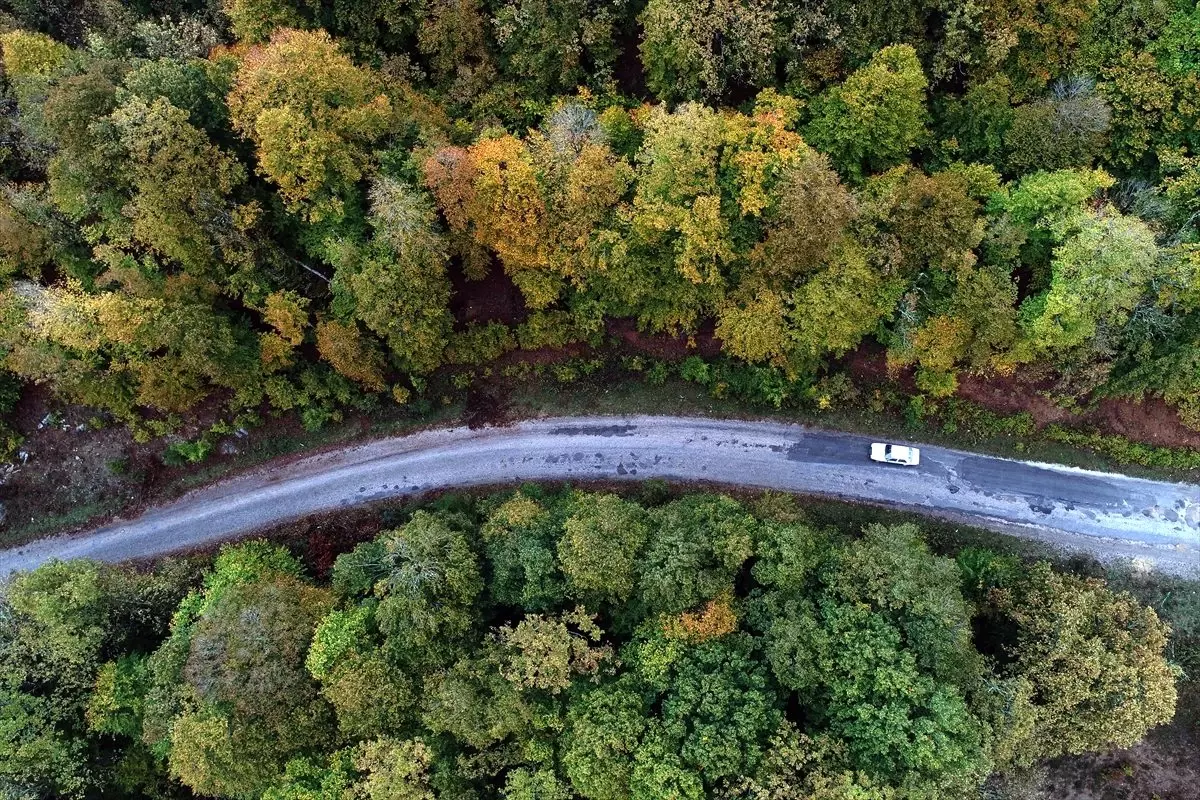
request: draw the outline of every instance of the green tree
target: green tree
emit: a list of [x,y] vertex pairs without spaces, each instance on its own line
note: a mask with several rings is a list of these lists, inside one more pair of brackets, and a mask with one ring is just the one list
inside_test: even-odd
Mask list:
[[148,791],[158,778],[152,765],[137,780],[125,781],[121,765],[137,762],[143,757],[134,738],[139,736],[142,649],[161,636],[192,575],[171,562],[152,572],[135,573],[83,560],[67,562],[51,562],[31,572],[13,576],[0,603],[0,783],[15,796],[83,798],[110,791],[114,793]]
[[420,24],[418,35],[418,49],[427,61],[434,84],[443,88],[452,108],[463,108],[487,92],[490,83],[497,79],[498,71],[492,51],[491,24],[480,0],[436,0],[428,6],[427,14]]
[[632,800],[654,800],[658,798],[668,798],[672,800],[702,800],[706,795],[703,782],[696,769],[684,763],[678,751],[678,745],[669,739],[661,724],[657,722],[651,725],[635,755],[634,766],[630,782]]
[[1163,277],[1154,303],[1143,300],[1124,329],[1121,351],[1106,390],[1139,398],[1149,395],[1158,396],[1175,408],[1186,425],[1194,428],[1200,425],[1200,396],[1197,391],[1195,363],[1200,358],[1198,328],[1196,281],[1200,264],[1195,247],[1186,245],[1163,252]]
[[865,527],[862,537],[845,547],[827,580],[832,591],[849,604],[866,605],[887,616],[901,628],[908,648],[922,671],[935,677],[939,682],[956,686],[965,691],[979,680],[982,668],[972,643],[971,610],[958,584],[959,567],[953,560],[932,555],[922,540],[919,529],[912,525],[886,526],[875,524]]
[[633,596],[638,578],[638,554],[650,535],[647,514],[638,506],[611,494],[603,495],[587,494],[577,498],[563,527],[563,534],[556,550],[571,596],[593,606],[611,603],[623,603]]
[[483,590],[483,578],[478,557],[471,540],[452,519],[421,511],[404,526],[389,533],[380,554],[383,574],[374,588],[380,599],[376,617],[380,630],[385,635],[387,653],[398,663],[422,666],[441,663],[451,659],[462,641],[477,624],[475,602]]
[[1003,187],[989,201],[987,209],[990,218],[990,226],[983,247],[983,259],[992,266],[1011,271],[1019,264],[1032,275],[1031,287],[1034,292],[1044,291],[1049,285],[1051,278],[1050,262],[1054,248],[1070,230],[1073,220],[1089,207],[1095,207],[1098,194],[1115,183],[1115,179],[1102,170],[1064,170],[1052,172],[1037,172],[1024,177],[1016,184]]
[[961,97],[943,97],[935,109],[934,118],[948,156],[960,158],[965,161],[998,164],[1002,161],[1005,134],[1012,124],[1014,114],[1011,104],[1012,80],[1000,73],[985,80],[972,82]]
[[[1161,155],[1176,149],[1195,153],[1200,143],[1196,137],[1197,117],[1200,112],[1200,74],[1194,71],[1175,74],[1163,69],[1158,58],[1147,52],[1126,52],[1101,70],[1101,81],[1097,87],[1112,108],[1107,159],[1123,169],[1152,174]],[[1172,59],[1175,51],[1166,51]]]
[[827,156],[813,152],[798,163],[790,166],[780,180],[778,202],[772,210],[765,240],[751,265],[751,274],[742,277],[743,283],[762,281],[773,288],[787,287],[796,277],[812,273],[825,265],[836,249],[858,212],[858,204],[830,166]]
[[[769,295],[756,296],[763,286],[782,286],[796,267],[768,261],[755,249],[765,228],[788,201],[790,171],[817,156],[790,127],[796,114],[795,102],[769,91],[761,93],[751,115],[718,113],[697,104],[686,104],[669,113],[662,106],[651,109],[644,121],[645,135],[639,155],[636,187],[624,239],[606,247],[603,268],[593,275],[588,287],[611,315],[637,316],[640,324],[655,331],[693,331],[701,317],[723,311],[736,349],[763,359],[775,356],[779,346],[761,337],[741,334],[753,324],[747,317],[767,318],[778,306]],[[745,287],[735,287],[738,279],[744,280]]]
[[806,139],[818,149],[828,154],[842,173],[857,182],[869,173],[879,172],[907,161],[910,152],[926,138],[927,109],[925,96],[927,83],[915,51],[909,45],[893,45],[880,50],[869,63],[851,74],[843,84],[829,89],[814,101],[811,121],[806,129]]
[[76,69],[74,53],[69,47],[42,33],[17,29],[0,34],[0,56],[3,60],[7,83],[14,97],[19,114],[12,124],[13,133],[18,134],[17,141],[7,143],[17,145],[19,155],[36,164],[44,165],[46,143],[49,137],[44,118],[44,105],[54,80],[68,75]]
[[625,800],[629,798],[634,756],[638,748],[638,742],[647,725],[647,707],[642,693],[626,678],[582,690],[572,701],[567,710],[563,757],[563,769],[576,792],[589,800]]
[[371,391],[379,392],[386,388],[384,372],[385,360],[377,341],[363,332],[356,322],[344,322],[334,319],[327,319],[319,322],[316,327],[316,341],[319,354],[340,374]]
[[721,215],[720,188],[716,180],[723,126],[721,118],[711,110],[697,104],[686,104],[670,114],[662,107],[653,108],[644,124],[644,140],[639,154],[629,244],[613,251],[603,272],[597,275],[591,285],[606,307],[617,313],[637,315],[644,326],[657,330],[692,329],[700,315],[720,297],[723,267],[733,256],[728,237],[728,220]]
[[493,599],[500,604],[523,607],[528,611],[539,612],[560,606],[566,598],[566,589],[555,551],[561,532],[562,519],[524,493],[518,493],[501,504],[491,513],[480,531],[491,567],[492,575],[489,587]]
[[366,776],[355,785],[355,796],[370,800],[434,800],[435,795],[431,787],[428,773],[433,759],[433,753],[429,746],[420,739],[402,740],[378,739],[358,745],[354,758],[354,766]]
[[903,289],[903,283],[894,278],[889,279],[877,268],[870,263],[862,246],[848,240],[836,252],[827,266],[815,273],[792,292],[787,317],[789,325],[786,352],[790,360],[800,371],[809,371],[828,355],[838,356],[852,349],[894,309]]
[[321,693],[334,709],[343,735],[363,739],[400,732],[412,719],[417,704],[414,680],[387,662],[380,648],[380,640],[374,618],[375,601],[369,600],[362,605],[346,610],[336,610],[327,615],[316,628],[305,662],[308,673],[321,682]]
[[3,58],[6,74],[10,80],[18,80],[35,77],[50,78],[66,65],[71,56],[71,51],[69,47],[42,33],[18,29],[5,32],[0,38],[0,52]]
[[124,203],[121,161],[122,151],[110,126],[100,122],[117,107],[117,88],[123,69],[118,65],[101,61],[92,64],[86,72],[58,81],[46,98],[43,112],[46,126],[59,149],[48,165],[48,189],[55,206],[66,216],[76,222],[96,216],[109,221],[120,218],[120,211]]
[[[910,167],[902,167],[871,180],[864,191],[863,238],[870,242],[886,269],[911,278],[938,273],[952,273],[975,263],[974,251],[984,239],[985,224],[978,196],[987,192],[977,192],[972,185],[979,172],[989,173],[991,188],[999,188],[998,176],[986,167],[955,168],[928,176]],[[936,282],[941,276],[929,278]]]
[[345,736],[353,738],[366,738],[399,734],[411,728],[419,704],[415,681],[388,661],[379,650],[352,654],[322,681],[321,695],[335,710],[339,731]]
[[723,351],[741,360],[752,363],[768,361],[777,364],[781,362],[787,338],[786,309],[783,295],[767,290],[759,290],[752,297],[731,298],[720,306],[715,334],[721,341]]
[[350,791],[357,776],[353,763],[353,750],[344,749],[336,752],[328,760],[302,757],[289,761],[282,775],[262,795],[262,800],[342,800]]
[[960,367],[981,375],[1011,369],[1011,354],[1018,335],[1016,306],[1018,295],[1017,285],[1008,272],[998,268],[963,268],[956,271],[948,297],[931,309],[931,313],[914,328],[904,329],[889,351],[888,358],[894,364],[918,364],[916,380],[922,389],[936,395],[952,393],[957,385],[957,372]]
[[558,726],[556,709],[543,700],[526,695],[517,684],[505,678],[502,673],[506,660],[500,648],[492,644],[479,649],[455,662],[451,667],[430,674],[423,687],[422,721],[430,729],[439,733],[446,733],[470,747],[481,750],[505,743],[527,741],[533,738],[537,730]]
[[175,720],[171,732],[170,768],[173,775],[198,792],[235,797],[255,796],[268,786],[290,758],[328,741],[330,719],[327,707],[318,695],[318,687],[303,666],[315,626],[330,605],[327,593],[286,575],[270,579],[239,583],[217,593],[190,631],[190,651],[181,673],[196,704]]
[[134,97],[140,98],[147,105],[153,105],[161,99],[188,113],[188,122],[222,145],[228,146],[233,138],[230,129],[229,114],[225,99],[236,71],[237,61],[227,56],[209,60],[162,58],[140,64],[123,76],[122,83],[117,92],[118,103],[123,105]]
[[0,195],[0,285],[4,285],[9,277],[23,275],[32,279],[38,277],[45,268],[57,268],[77,278],[87,273],[86,261],[77,256],[81,248],[74,246],[78,241],[67,223],[55,211],[50,203],[44,185],[8,186]]
[[588,676],[596,681],[613,656],[611,647],[599,643],[604,633],[584,608],[578,606],[574,611],[554,617],[528,615],[514,627],[503,626],[497,630],[497,638],[506,655],[507,664],[500,669],[503,676],[524,690],[537,690],[557,694],[570,687],[573,679],[578,676]]
[[756,543],[752,575],[755,581],[762,586],[785,591],[803,592],[817,574],[817,568],[828,555],[831,545],[827,534],[800,522],[789,523],[764,520],[760,527]]
[[105,409],[125,420],[137,419],[139,406],[175,413],[187,410],[219,388],[245,393],[231,402],[253,404],[260,399],[258,353],[245,322],[220,313],[215,302],[216,286],[184,276],[146,276],[138,273],[139,263],[131,256],[109,250],[111,274],[144,290],[146,297],[115,289],[89,294],[76,282],[48,289],[32,284],[20,299],[26,326],[10,332],[18,337],[9,344],[8,368],[32,380],[55,380],[55,390],[64,397]]
[[313,634],[310,646],[305,658],[306,669],[314,679],[323,680],[331,675],[347,658],[370,650],[373,636],[375,603],[369,602],[349,609],[331,611],[319,624]]
[[424,6],[404,0],[362,0],[361,2],[321,4],[320,26],[337,36],[347,38],[355,50],[364,54],[402,52],[412,48],[417,28],[425,11]]
[[499,7],[492,21],[502,69],[507,76],[522,83],[532,96],[542,97],[572,91],[578,86],[602,83],[611,73],[619,52],[617,42],[618,26],[624,23],[620,8],[583,0],[509,0]]
[[[1046,758],[1132,743],[1173,715],[1179,671],[1165,659],[1168,631],[1151,608],[1096,581],[968,548],[954,560],[933,555],[914,525],[869,525],[856,536],[813,527],[796,503],[765,495],[750,513],[730,498],[698,495],[645,508],[615,497],[527,487],[481,500],[449,496],[336,561],[332,591],[310,585],[297,558],[263,540],[225,547],[198,582],[196,560],[138,572],[85,562],[53,563],[12,579],[0,601],[0,786],[18,797],[172,796],[180,791],[271,800],[336,800],[497,796],[517,800],[704,800],[887,800],[975,796],[991,770],[1022,769]],[[525,567],[493,571],[494,556],[524,539],[550,548],[561,534],[560,550],[586,553],[571,570],[603,604],[601,618],[559,594],[541,612],[520,611]],[[484,585],[495,578],[510,583],[511,604]],[[1194,302],[1181,283],[1163,285],[1182,302]],[[282,332],[292,312],[276,308]]]
[[330,718],[302,664],[314,626],[328,607],[327,593],[300,581],[301,566],[285,551],[262,541],[225,547],[204,578],[204,589],[186,596],[171,621],[171,633],[147,663],[148,683],[143,710],[142,738],[156,756],[167,759],[170,773],[190,786],[204,786],[209,793],[238,797],[258,795],[282,769],[286,760],[299,751],[324,741]]
[[830,598],[808,607],[780,606],[768,633],[767,654],[779,683],[797,692],[819,717],[823,728],[846,743],[852,767],[885,784],[950,792],[954,786],[962,790],[977,785],[987,772],[980,726],[960,692],[951,685],[939,683],[920,669],[917,654],[904,646],[901,629],[865,604],[844,603]]
[[1045,292],[1025,301],[1020,309],[1026,352],[1054,354],[1079,347],[1093,340],[1102,328],[1117,328],[1125,322],[1159,271],[1161,262],[1153,234],[1143,222],[1109,208],[1097,214],[1081,214],[1073,221],[1072,230],[1054,251],[1051,267],[1051,284]]
[[147,656],[140,654],[122,656],[101,666],[97,674],[94,692],[89,700],[86,715],[89,729],[96,732],[123,736],[133,739],[140,739],[142,733],[144,698],[148,688]]
[[536,771],[523,768],[509,772],[501,795],[507,800],[569,800],[573,796],[553,770],[544,768]]
[[767,738],[782,720],[778,698],[768,681],[765,669],[755,657],[753,638],[736,633],[702,642],[686,649],[676,664],[673,680],[662,701],[663,729],[675,751],[689,768],[696,770],[710,786],[722,780],[751,772],[761,759]]
[[979,23],[983,36],[980,64],[985,75],[998,69],[1011,78],[1018,99],[1024,99],[1041,92],[1049,81],[1066,73],[1075,59],[1077,42],[1096,11],[1098,0],[1065,0],[1048,6],[1023,0],[990,0],[985,10],[981,10]]
[[1124,747],[1140,740],[1150,728],[1172,719],[1176,702],[1175,671],[1163,658],[1167,629],[1152,609],[1139,605],[1130,595],[1112,592],[1102,582],[1055,573],[1046,563],[1038,563],[1014,587],[993,592],[989,612],[1015,627],[1015,637],[1007,643],[1008,661],[1002,674],[1028,682],[1031,690],[1017,698],[1029,706],[1035,721],[1010,746],[1017,764],[1030,764],[1039,760],[1113,746]]
[[1103,170],[1065,170],[1053,172],[1041,172],[1022,178],[1018,184],[996,198],[993,203],[992,211],[1007,213],[1017,225],[1027,228],[1054,228],[1075,215],[1101,191],[1114,185],[1115,180]]
[[354,316],[387,343],[390,352],[402,369],[418,373],[428,372],[440,365],[451,326],[449,310],[450,287],[446,272],[447,260],[446,247],[435,226],[434,212],[426,198],[400,183],[384,178],[377,181],[370,192],[372,211],[369,219],[375,230],[375,238],[371,243],[348,251],[340,258],[333,284],[335,303],[353,308]]
[[760,0],[650,0],[639,18],[645,31],[640,47],[648,88],[663,101],[719,99],[732,86],[762,87],[770,83],[773,77],[776,42],[776,12],[773,6]]
[[188,273],[228,282],[228,271],[251,269],[250,246],[244,235],[255,216],[253,209],[237,205],[229,196],[247,177],[240,163],[210,143],[207,136],[188,122],[188,114],[160,97],[150,104],[134,97],[112,113],[110,120],[127,155],[126,174],[133,187],[131,202],[124,207],[123,214],[131,219],[133,236],[161,255],[181,264]]
[[792,723],[786,721],[771,739],[770,746],[754,776],[742,778],[731,787],[728,796],[753,800],[894,800],[898,795],[895,790],[868,777],[850,767],[848,754],[843,743],[824,737],[813,738],[798,731]]
[[224,0],[223,8],[231,23],[234,35],[240,40],[252,43],[266,42],[276,30],[282,28],[310,28],[321,5],[313,0]]
[[674,614],[695,607],[729,589],[742,566],[753,555],[758,523],[740,504],[727,497],[696,495],[666,505],[651,512],[650,526],[655,531],[640,562],[639,593],[648,613]]
[[1104,150],[1112,117],[1111,110],[1104,97],[1096,93],[1094,81],[1083,78],[1073,78],[1056,82],[1049,98],[1017,107],[1014,111],[1011,125],[1004,135],[1007,171],[1016,176],[1040,170],[1058,170],[1076,167],[1089,167]]

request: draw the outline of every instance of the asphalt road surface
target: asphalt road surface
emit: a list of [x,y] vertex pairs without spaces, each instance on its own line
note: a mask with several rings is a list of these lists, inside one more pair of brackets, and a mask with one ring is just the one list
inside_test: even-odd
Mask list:
[[540,419],[500,428],[436,430],[358,445],[260,469],[192,493],[140,516],[72,536],[49,538],[0,553],[0,575],[31,568],[47,560],[87,557],[111,562],[148,557],[234,538],[290,519],[434,489],[535,480],[638,480],[658,478],[794,491],[913,509],[1086,551],[1104,559],[1135,558],[1158,569],[1183,574],[1200,569],[1200,486],[1149,481],[1052,465],[1021,462],[922,445],[920,467],[885,466],[868,460],[870,438],[769,422],[642,416]]

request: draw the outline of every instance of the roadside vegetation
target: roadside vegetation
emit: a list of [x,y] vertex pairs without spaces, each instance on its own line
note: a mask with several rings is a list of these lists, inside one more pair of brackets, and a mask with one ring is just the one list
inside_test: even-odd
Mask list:
[[1191,697],[1200,648],[1195,584],[1130,574],[1103,580],[1081,564],[1052,564],[1007,553],[1004,537],[934,523],[927,535],[901,515],[779,495],[678,494],[652,481],[632,496],[532,486],[490,495],[460,495],[367,513],[365,529],[350,522],[300,523],[281,535],[292,548],[261,540],[225,546],[217,556],[170,560],[135,571],[82,561],[50,564],[10,582],[0,607],[0,786],[12,797],[213,797],[303,800],[358,798],[637,798],[805,798],[871,800],[997,797],[1040,778],[1046,760],[1132,746],[1173,717],[1179,697]]

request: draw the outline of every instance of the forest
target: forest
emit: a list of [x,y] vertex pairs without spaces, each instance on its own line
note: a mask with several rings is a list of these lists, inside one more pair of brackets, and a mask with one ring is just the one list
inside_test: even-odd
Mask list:
[[[4,71],[0,148],[0,413],[37,385],[152,439],[200,417],[236,426],[263,413],[294,414],[314,429],[349,408],[428,403],[430,382],[449,371],[466,383],[505,357],[602,340],[607,320],[631,320],[643,334],[714,335],[725,360],[764,381],[804,387],[826,378],[830,363],[868,340],[886,348],[889,368],[913,370],[918,390],[933,398],[954,396],[960,376],[1044,375],[1056,403],[1107,397],[1163,399],[1191,426],[1200,428],[1200,11],[1192,0],[948,0],[782,3],[759,0],[78,0],[8,0],[0,5],[0,50]],[[464,319],[456,303],[498,280],[513,289],[518,305],[505,319]],[[17,449],[12,426],[0,431],[5,456]]]
[[990,773],[1023,770],[1046,758],[1132,744],[1175,713],[1179,668],[1167,659],[1168,628],[1151,607],[1096,580],[974,546],[937,556],[914,524],[869,524],[860,530],[817,523],[793,497],[769,493],[742,501],[719,495],[643,493],[639,501],[605,493],[527,486],[492,496],[448,496],[398,514],[380,534],[328,560],[262,540],[225,546],[215,558],[176,559],[137,571],[85,561],[54,562],[14,578],[0,602],[0,791],[7,798],[210,797],[273,800],[571,800],[948,800],[1026,795],[979,794]]
[[[1181,0],[0,0],[0,462],[19,453],[13,410],[33,393],[94,411],[98,425],[123,424],[142,443],[203,423],[226,433],[273,414],[316,429],[352,410],[434,406],[447,382],[461,389],[505,363],[602,343],[614,321],[688,342],[679,375],[723,393],[739,380],[776,405],[790,386],[838,395],[834,363],[869,342],[926,397],[954,398],[962,379],[1036,375],[1054,403],[1162,400],[1200,431],[1200,5]],[[0,796],[17,800],[208,796],[238,800],[976,800],[997,780],[1057,757],[1132,745],[1174,716],[1182,669],[1172,630],[1146,601],[1095,578],[974,546],[936,554],[915,525],[828,526],[780,496],[741,501],[709,493],[636,501],[611,494],[527,487],[491,497],[450,497],[396,517],[380,535],[324,563],[265,540],[135,568],[57,561],[0,586]],[[503,313],[471,317],[463,306],[492,292],[508,298]]]

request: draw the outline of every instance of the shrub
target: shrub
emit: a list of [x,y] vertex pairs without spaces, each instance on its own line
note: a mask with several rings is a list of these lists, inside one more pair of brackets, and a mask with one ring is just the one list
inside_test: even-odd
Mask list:
[[698,356],[690,356],[682,362],[679,369],[680,377],[686,381],[708,386],[711,380],[711,371],[708,363]]
[[471,325],[464,331],[456,333],[452,336],[446,352],[447,362],[451,364],[470,365],[483,364],[494,360],[517,347],[517,340],[512,331],[507,326],[497,323],[489,323],[485,325]]
[[1101,454],[1121,464],[1133,464],[1145,467],[1178,470],[1194,470],[1200,468],[1200,449],[1159,447],[1132,441],[1122,436],[1102,434],[1094,431],[1083,431],[1052,424],[1046,426],[1043,432],[1049,440],[1088,449]]
[[194,464],[204,460],[211,452],[214,446],[207,438],[201,438],[194,441],[186,441],[173,443],[167,447],[162,457],[164,462],[169,466],[182,466],[186,464]]
[[572,318],[569,313],[561,311],[541,311],[532,313],[527,321],[517,327],[516,338],[522,350],[534,350],[542,348],[561,348],[582,338],[574,329]]
[[655,361],[645,373],[645,379],[647,383],[657,386],[664,384],[669,376],[669,369],[667,363],[660,361]]
[[779,368],[741,364],[727,360],[717,366],[714,376],[716,380],[715,387],[719,387],[721,394],[727,394],[737,399],[756,405],[773,407],[779,410],[792,395],[792,383]]
[[0,423],[0,462],[10,462],[16,458],[19,450],[24,441],[24,437],[5,424]]
[[957,398],[950,398],[944,402],[940,415],[944,431],[948,433],[960,432],[968,434],[976,441],[1005,436],[1025,439],[1033,436],[1037,432],[1036,422],[1030,413],[1025,412],[1009,415],[1000,415],[971,402]]

